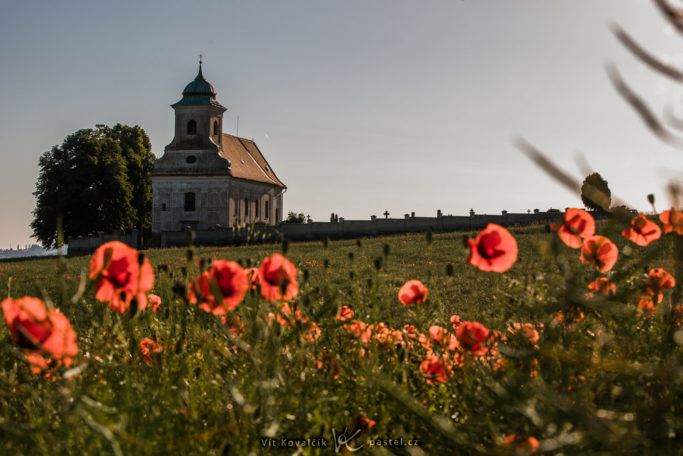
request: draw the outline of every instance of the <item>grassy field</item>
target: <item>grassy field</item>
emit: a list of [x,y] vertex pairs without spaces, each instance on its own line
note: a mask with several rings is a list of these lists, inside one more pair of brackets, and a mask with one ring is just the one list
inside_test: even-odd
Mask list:
[[[154,293],[161,297],[160,309],[117,314],[93,298],[96,284],[87,278],[90,257],[0,263],[0,275],[9,297],[34,296],[51,303],[66,315],[78,336],[78,352],[73,365],[35,374],[4,324],[0,332],[3,355],[0,371],[0,445],[3,454],[324,454],[359,450],[358,454],[529,454],[533,451],[551,454],[679,454],[683,446],[682,341],[674,304],[679,289],[667,290],[653,315],[647,316],[638,307],[648,271],[659,266],[674,274],[676,267],[673,234],[643,248],[619,235],[624,226],[611,222],[601,224],[597,231],[615,241],[620,253],[616,269],[608,274],[617,291],[615,295],[586,298],[587,284],[600,275],[544,225],[511,230],[520,248],[515,265],[506,273],[483,272],[465,262],[469,251],[465,239],[478,233],[414,234],[357,240],[212,248],[151,250],[144,253],[155,271]],[[246,267],[256,267],[272,253],[283,253],[297,268],[300,288],[288,315],[279,303],[265,301],[256,290],[250,291],[224,322],[187,301],[188,285],[216,259],[234,260]],[[491,330],[484,355],[446,346],[455,335],[454,314],[463,322],[477,322]],[[417,306],[403,306],[398,299],[399,288],[410,279],[421,280],[429,291],[427,301]],[[353,309],[355,320],[374,327],[356,335],[337,316],[342,305]],[[444,382],[426,372],[424,362],[432,355],[448,361]],[[145,357],[138,346],[147,337],[158,345],[158,352]],[[540,336],[534,340],[513,324],[529,324]],[[384,337],[395,329],[403,336]]]

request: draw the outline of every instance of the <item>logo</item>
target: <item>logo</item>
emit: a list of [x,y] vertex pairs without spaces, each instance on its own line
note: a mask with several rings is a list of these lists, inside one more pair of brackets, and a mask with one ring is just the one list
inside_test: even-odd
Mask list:
[[361,429],[357,429],[354,433],[349,436],[346,435],[348,428],[344,428],[344,430],[338,435],[333,427],[332,430],[332,434],[336,453],[340,452],[343,445],[349,452],[355,452],[363,448],[363,444],[357,447],[353,447],[348,444],[354,439],[361,433]]

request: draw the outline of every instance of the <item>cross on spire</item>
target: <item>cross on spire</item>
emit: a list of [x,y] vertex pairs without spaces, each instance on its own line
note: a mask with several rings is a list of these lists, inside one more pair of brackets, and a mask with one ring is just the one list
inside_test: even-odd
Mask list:
[[203,79],[202,70],[202,54],[200,54],[199,59],[199,71],[196,79]]

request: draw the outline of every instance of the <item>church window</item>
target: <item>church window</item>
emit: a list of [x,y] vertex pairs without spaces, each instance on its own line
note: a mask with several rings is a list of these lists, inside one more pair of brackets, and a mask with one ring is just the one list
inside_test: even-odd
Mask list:
[[244,211],[245,217],[248,216],[249,208],[249,202],[248,198],[245,198],[244,202],[245,206],[245,210]]
[[267,199],[265,202],[264,218],[267,219],[269,218],[269,202]]
[[189,192],[184,194],[184,210],[187,212],[191,211],[195,211],[195,193],[193,192]]
[[197,133],[197,125],[196,121],[192,119],[192,120],[189,121],[187,125],[187,134],[190,135],[196,135]]
[[214,136],[218,135],[218,121],[214,121],[213,126],[213,134]]
[[166,211],[167,209],[166,203],[162,203],[161,211],[162,209],[162,211]]
[[186,157],[186,162],[189,164],[193,164],[197,161],[197,157],[193,155],[190,155]]
[[259,199],[255,200],[255,217],[258,218],[259,218],[260,214],[259,213]]

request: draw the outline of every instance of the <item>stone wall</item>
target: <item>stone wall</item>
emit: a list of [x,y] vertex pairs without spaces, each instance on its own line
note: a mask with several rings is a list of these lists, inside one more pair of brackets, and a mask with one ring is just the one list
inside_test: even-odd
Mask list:
[[[526,213],[508,213],[504,211],[501,215],[476,214],[464,216],[411,217],[407,215],[402,219],[380,218],[374,217],[370,220],[345,220],[341,218],[334,222],[290,223],[282,223],[278,226],[256,225],[238,229],[222,228],[191,231],[166,231],[156,234],[151,246],[160,247],[183,246],[188,244],[190,237],[195,245],[230,245],[252,243],[277,242],[284,238],[295,241],[314,240],[326,238],[336,239],[432,231],[437,232],[479,230],[483,228],[489,223],[495,223],[506,227],[561,222],[564,213],[557,211]],[[72,238],[68,239],[69,255],[78,255],[92,252],[101,244],[113,239],[118,239],[134,247],[138,248],[138,235],[135,229],[134,233],[108,236],[102,233],[84,238]],[[601,219],[604,215],[593,213],[594,218]]]
[[134,248],[139,248],[139,231],[135,229],[127,233],[111,234],[105,234],[102,232],[98,232],[97,234],[88,236],[79,236],[75,238],[67,238],[68,256],[75,256],[89,254],[93,252],[98,247],[103,244],[114,240],[118,240]]

